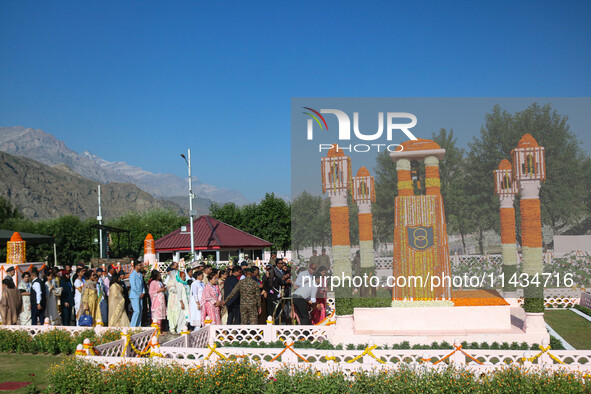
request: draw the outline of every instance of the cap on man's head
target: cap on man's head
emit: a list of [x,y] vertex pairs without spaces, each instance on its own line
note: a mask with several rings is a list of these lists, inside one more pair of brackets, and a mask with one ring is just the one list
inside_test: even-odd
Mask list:
[[11,272],[15,271],[15,268],[12,266],[8,268],[7,267],[6,272]]

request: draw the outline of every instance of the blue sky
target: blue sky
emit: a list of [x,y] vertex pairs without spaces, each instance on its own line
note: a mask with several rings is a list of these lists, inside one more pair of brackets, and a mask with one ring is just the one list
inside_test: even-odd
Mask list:
[[[192,148],[194,173],[203,182],[238,190],[254,202],[270,191],[290,195],[290,103],[292,97],[535,97],[590,96],[591,38],[591,1],[461,2],[213,2],[181,1],[174,2],[124,1],[82,2],[4,0],[0,9],[0,126],[19,125],[42,129],[55,135],[75,151],[89,150],[110,161],[120,160],[157,172],[186,176],[186,166],[178,153]],[[586,151],[591,153],[591,131],[578,132]]]

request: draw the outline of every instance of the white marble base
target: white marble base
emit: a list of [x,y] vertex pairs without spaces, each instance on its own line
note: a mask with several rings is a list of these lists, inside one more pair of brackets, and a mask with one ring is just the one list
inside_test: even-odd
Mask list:
[[[452,343],[456,340],[481,343],[506,342],[510,343],[514,342],[541,343],[544,339],[549,340],[549,335],[547,331],[532,327],[529,332],[525,332],[525,313],[521,307],[514,308],[509,306],[484,306],[482,307],[450,307],[458,311],[449,311],[446,316],[443,308],[355,308],[353,315],[337,316],[335,328],[329,339],[332,344],[366,344],[370,342],[380,345],[399,343],[407,341],[412,345],[446,341]],[[399,318],[398,322],[392,318]]]

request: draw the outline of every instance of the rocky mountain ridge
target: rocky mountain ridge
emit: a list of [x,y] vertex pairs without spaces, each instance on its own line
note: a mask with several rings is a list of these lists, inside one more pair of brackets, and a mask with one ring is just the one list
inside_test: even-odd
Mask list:
[[[88,151],[78,153],[68,148],[64,142],[59,140],[52,135],[42,130],[16,126],[14,127],[0,127],[0,151],[15,155],[27,157],[44,164],[52,166],[64,164],[73,171],[88,179],[101,183],[133,183],[139,188],[159,198],[184,196],[188,194],[188,180],[169,174],[155,174],[138,167],[129,165],[123,161],[109,162]],[[222,203],[229,202],[240,204],[248,203],[248,201],[240,192],[202,183],[194,179],[193,188],[198,197]]]
[[[18,207],[25,216],[32,219],[47,219],[67,215],[74,215],[83,219],[96,218],[98,210],[97,182],[87,179],[76,173],[64,164],[60,164],[52,167],[27,158],[0,152],[0,195],[9,200],[14,206]],[[153,209],[171,209],[176,212],[188,216],[188,212],[172,202],[158,199],[132,184],[110,182],[101,186],[101,202],[104,218],[116,218],[130,211],[142,212]]]

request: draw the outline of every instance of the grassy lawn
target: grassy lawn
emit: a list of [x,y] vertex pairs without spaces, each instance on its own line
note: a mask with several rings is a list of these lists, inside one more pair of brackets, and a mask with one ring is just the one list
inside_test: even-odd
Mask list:
[[[46,379],[45,371],[52,365],[62,361],[62,356],[21,354],[10,354],[0,353],[0,382],[13,381],[18,381],[31,382],[39,389],[44,389],[48,383]],[[13,392],[16,393],[27,393],[27,387]]]
[[544,316],[546,322],[561,336],[576,349],[583,349],[587,350],[591,349],[591,322],[585,319],[571,311],[567,310],[558,310],[554,311],[550,310],[546,310]]

